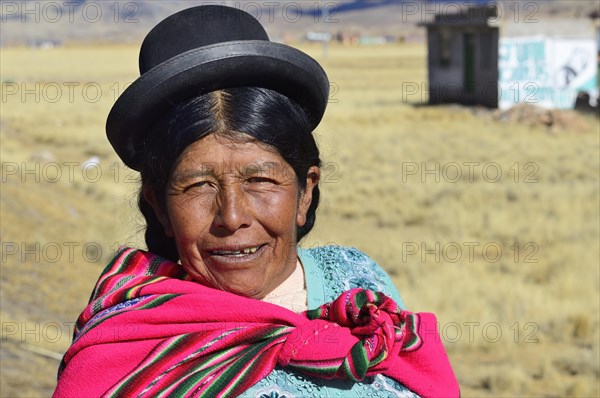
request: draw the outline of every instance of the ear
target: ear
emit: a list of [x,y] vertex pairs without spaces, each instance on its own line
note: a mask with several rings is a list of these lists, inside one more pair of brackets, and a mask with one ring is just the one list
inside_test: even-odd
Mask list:
[[299,201],[297,216],[296,222],[298,227],[304,226],[305,222],[306,224],[308,210],[312,201],[312,196],[314,188],[318,185],[320,178],[320,168],[317,166],[311,166],[307,172],[306,181],[306,187],[300,196]]
[[163,207],[157,199],[154,189],[148,186],[144,186],[142,191],[144,199],[150,204],[155,214],[162,225],[165,233],[167,237],[173,238],[174,234],[172,228],[168,215]]

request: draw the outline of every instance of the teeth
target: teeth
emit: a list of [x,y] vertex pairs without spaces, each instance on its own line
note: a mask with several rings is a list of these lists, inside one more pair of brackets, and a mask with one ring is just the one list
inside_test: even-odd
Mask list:
[[213,252],[217,255],[238,255],[255,253],[258,249],[260,247],[249,247],[251,248],[246,248],[242,250],[230,250],[232,251],[226,250],[217,250]]

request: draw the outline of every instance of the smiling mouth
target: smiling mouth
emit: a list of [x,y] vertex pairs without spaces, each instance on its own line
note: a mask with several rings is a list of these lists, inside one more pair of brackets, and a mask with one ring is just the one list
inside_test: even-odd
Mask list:
[[240,249],[232,250],[221,249],[215,250],[208,250],[209,254],[218,256],[235,257],[241,257],[252,254],[256,253],[260,248],[265,245],[259,245],[257,246],[253,246]]

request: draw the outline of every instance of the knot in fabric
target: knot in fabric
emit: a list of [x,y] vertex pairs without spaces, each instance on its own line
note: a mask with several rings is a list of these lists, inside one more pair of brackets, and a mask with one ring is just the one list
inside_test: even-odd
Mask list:
[[412,351],[418,349],[423,342],[417,333],[419,318],[418,314],[402,311],[393,300],[382,293],[357,288],[346,292],[333,301],[305,313],[310,322],[297,327],[288,336],[278,358],[278,365],[294,367],[303,373],[315,374],[321,377],[340,377],[360,381],[370,374],[385,369],[384,361],[392,355],[397,355],[402,351]]

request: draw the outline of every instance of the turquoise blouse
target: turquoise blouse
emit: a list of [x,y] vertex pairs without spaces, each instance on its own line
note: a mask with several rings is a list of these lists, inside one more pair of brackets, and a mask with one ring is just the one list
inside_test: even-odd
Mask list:
[[[365,254],[356,249],[337,246],[326,246],[307,249],[298,249],[298,254],[304,268],[307,291],[308,308],[313,309],[338,297],[344,291],[358,287],[382,292],[391,297],[404,309],[404,304],[387,273]],[[367,378],[359,383],[340,379],[328,380],[309,377],[277,367],[266,377],[246,391],[241,397],[272,398],[329,397],[357,398],[376,397],[380,398],[393,397],[419,397],[394,380],[382,375]]]

